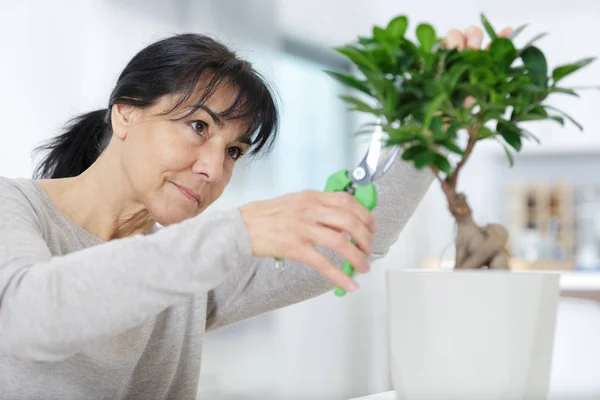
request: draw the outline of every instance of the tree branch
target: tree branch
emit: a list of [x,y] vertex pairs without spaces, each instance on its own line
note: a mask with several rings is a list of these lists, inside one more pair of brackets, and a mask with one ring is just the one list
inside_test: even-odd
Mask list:
[[440,176],[439,171],[435,166],[431,165],[430,167],[433,172],[435,177],[440,183],[443,187],[444,182]]
[[448,183],[454,189],[456,189],[458,176],[459,173],[464,166],[472,152],[474,147],[477,140],[477,133],[478,129],[476,127],[468,128],[467,129],[469,136],[468,142],[463,156],[456,166],[454,173],[447,179]]

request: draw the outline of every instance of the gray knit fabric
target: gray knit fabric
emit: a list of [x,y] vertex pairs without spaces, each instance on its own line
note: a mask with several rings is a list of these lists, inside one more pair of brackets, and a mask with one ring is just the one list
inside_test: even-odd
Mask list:
[[[104,242],[78,226],[60,211],[35,180],[0,178],[0,399],[90,400],[101,399],[180,400],[195,399],[200,370],[204,332],[331,291],[332,285],[308,266],[288,261],[284,271],[276,270],[273,259],[253,258],[248,234],[238,209],[210,212],[149,234]],[[432,181],[431,175],[413,170],[412,166],[398,160],[390,172],[378,184],[380,202],[374,213],[380,229],[374,243],[374,259],[384,256],[410,218]],[[342,259],[326,251],[339,265]]]

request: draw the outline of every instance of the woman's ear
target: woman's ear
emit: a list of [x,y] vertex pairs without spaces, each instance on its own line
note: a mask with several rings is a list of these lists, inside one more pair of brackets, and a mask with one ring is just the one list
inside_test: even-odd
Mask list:
[[137,108],[131,105],[123,104],[113,104],[111,112],[111,119],[112,123],[113,133],[122,140],[125,139],[130,129],[135,123],[138,116]]

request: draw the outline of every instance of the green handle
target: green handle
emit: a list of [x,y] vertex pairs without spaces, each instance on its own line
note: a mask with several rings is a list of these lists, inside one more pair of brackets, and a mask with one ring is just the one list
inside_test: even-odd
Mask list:
[[[362,205],[370,211],[372,211],[377,204],[377,192],[374,184],[371,183],[367,185],[359,185],[355,187],[353,195]],[[329,177],[326,184],[325,192],[335,192],[344,191],[353,183],[349,176],[347,170],[340,170]],[[349,277],[353,277],[354,273],[354,267],[349,262],[345,261],[342,269]],[[334,292],[336,296],[343,297],[346,293],[345,289],[340,287],[336,287]]]

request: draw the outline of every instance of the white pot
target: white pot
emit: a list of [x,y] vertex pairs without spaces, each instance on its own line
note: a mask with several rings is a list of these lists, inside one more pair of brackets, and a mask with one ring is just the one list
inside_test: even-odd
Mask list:
[[551,272],[468,270],[433,271],[417,270],[392,270],[387,272],[388,326],[391,377],[398,400],[541,400],[547,398],[549,385],[559,289],[559,274]]

